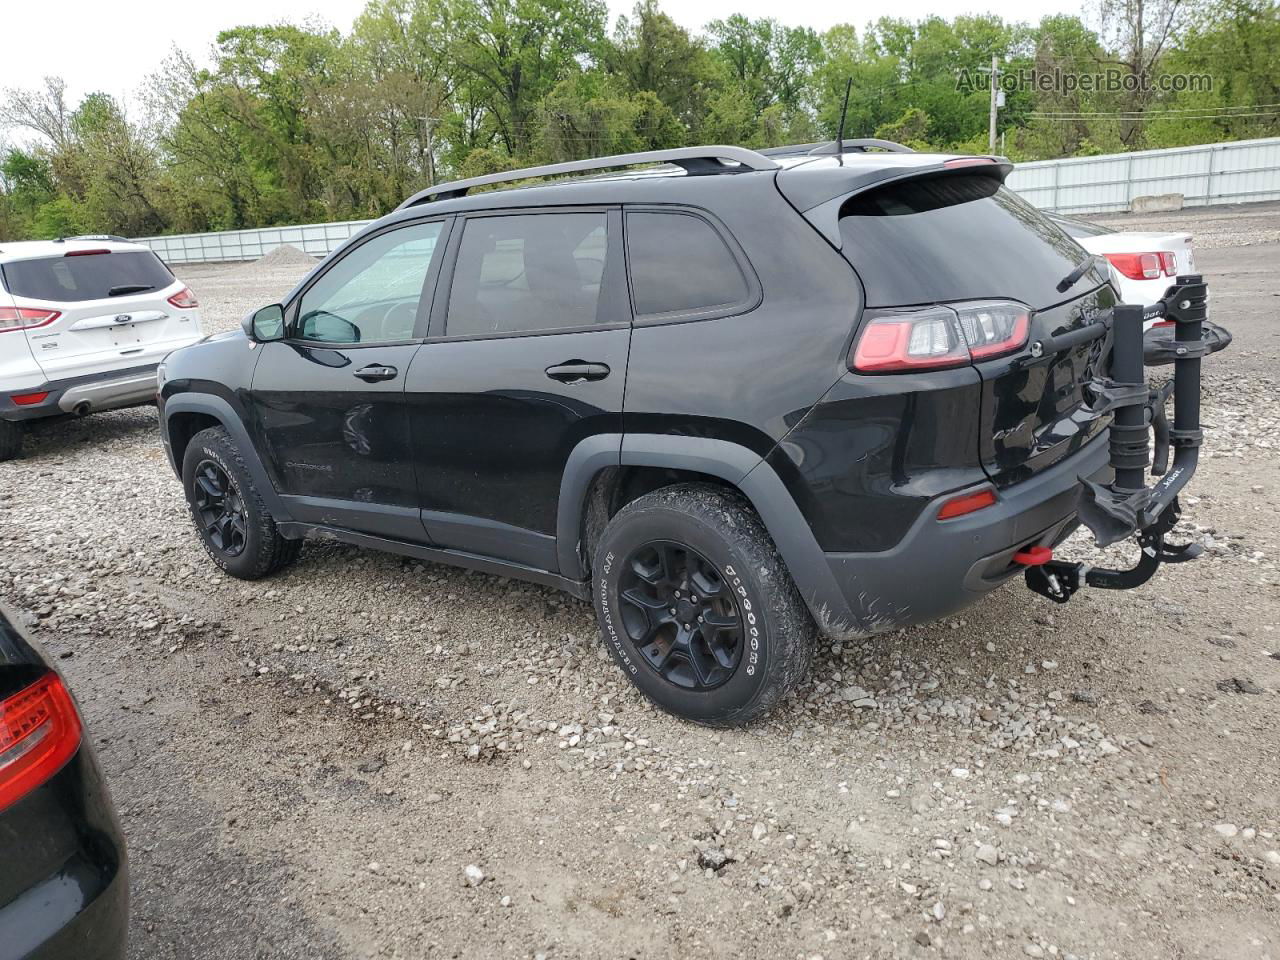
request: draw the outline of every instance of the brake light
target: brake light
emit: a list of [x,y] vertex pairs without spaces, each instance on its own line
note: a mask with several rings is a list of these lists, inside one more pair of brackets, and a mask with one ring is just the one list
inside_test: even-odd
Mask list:
[[22,406],[28,406],[38,404],[44,401],[49,395],[48,391],[14,395],[12,394],[10,398],[15,405]]
[[995,163],[994,159],[987,157],[962,157],[943,161],[943,168],[953,168],[982,165],[990,165]]
[[176,294],[168,298],[168,302],[175,307],[182,309],[192,309],[198,307],[199,303],[190,288],[185,287]]
[[81,250],[71,250],[64,254],[65,257],[98,255],[109,254],[112,252],[108,249],[85,249]]
[[938,520],[952,519],[969,514],[993,505],[998,501],[994,491],[986,489],[977,492],[957,496],[945,502],[939,510],[937,516]]
[[56,774],[76,752],[83,736],[81,720],[69,693],[56,673],[50,673],[0,703],[0,811],[7,809]]
[[35,308],[21,308],[0,306],[0,333],[14,331],[38,328],[52,323],[62,314],[58,311]]
[[1137,280],[1148,279],[1156,279],[1162,276],[1176,277],[1178,271],[1175,253],[1168,251],[1160,252],[1134,253],[1109,253],[1104,255],[1120,273],[1129,278]]
[[1030,311],[1025,305],[1011,301],[977,301],[904,310],[888,311],[872,316],[855,343],[848,365],[851,370],[864,373],[901,372],[955,367],[1012,353],[1026,344],[1030,327]]

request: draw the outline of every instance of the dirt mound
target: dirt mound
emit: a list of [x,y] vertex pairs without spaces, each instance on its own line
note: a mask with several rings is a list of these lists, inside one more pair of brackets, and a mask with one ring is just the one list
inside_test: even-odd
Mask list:
[[319,260],[294,246],[286,244],[277,247],[258,259],[242,267],[237,273],[243,275],[254,275],[269,271],[308,269],[314,266]]

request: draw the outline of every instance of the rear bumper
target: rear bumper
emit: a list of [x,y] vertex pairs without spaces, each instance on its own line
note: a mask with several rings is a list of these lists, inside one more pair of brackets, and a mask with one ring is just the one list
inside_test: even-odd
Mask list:
[[49,382],[36,387],[22,389],[24,394],[47,392],[48,396],[36,404],[20,406],[11,401],[9,392],[0,392],[0,419],[22,421],[66,414],[95,412],[145,404],[154,400],[157,388],[156,371],[159,363],[150,364],[65,380]]
[[849,611],[830,611],[822,619],[831,632],[865,635],[938,619],[962,609],[1025,569],[1012,561],[1013,554],[1031,545],[1054,546],[1074,530],[1082,477],[1104,483],[1111,479],[1107,431],[1103,431],[1077,452],[1031,479],[1000,489],[998,503],[962,517],[939,521],[936,516],[942,504],[963,491],[955,491],[933,501],[920,515],[900,543],[886,551],[870,553],[828,553],[824,555]]
[[126,946],[129,908],[128,873],[125,845],[95,758],[86,745],[55,776],[0,815],[0,871],[8,871],[2,881],[11,893],[0,907],[0,960],[124,960]]

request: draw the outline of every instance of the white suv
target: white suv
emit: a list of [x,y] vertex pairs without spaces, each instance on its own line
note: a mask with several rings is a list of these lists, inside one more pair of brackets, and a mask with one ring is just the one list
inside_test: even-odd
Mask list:
[[75,237],[62,240],[0,243],[0,461],[13,458],[20,452],[24,421],[63,414],[80,414],[152,402],[156,393],[156,366],[170,352],[202,338],[198,304],[192,293],[149,248],[117,237]]

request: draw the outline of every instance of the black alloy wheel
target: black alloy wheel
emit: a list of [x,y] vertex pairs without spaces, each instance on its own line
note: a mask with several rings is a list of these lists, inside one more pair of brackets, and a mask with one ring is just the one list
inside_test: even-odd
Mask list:
[[210,545],[228,557],[235,557],[243,553],[247,545],[248,523],[243,499],[220,464],[211,459],[204,459],[197,465],[194,480],[194,503],[195,513]]
[[744,646],[743,621],[739,604],[718,568],[694,549],[674,541],[658,540],[645,543],[631,553],[622,567],[619,585],[622,624],[626,633],[649,667],[666,681],[684,689],[701,692],[719,687],[733,676],[741,660]]

